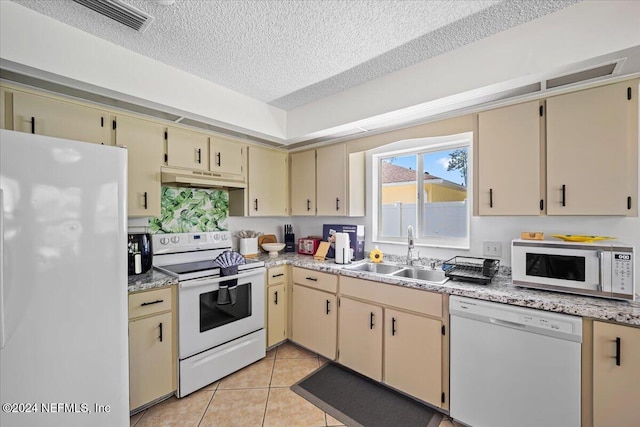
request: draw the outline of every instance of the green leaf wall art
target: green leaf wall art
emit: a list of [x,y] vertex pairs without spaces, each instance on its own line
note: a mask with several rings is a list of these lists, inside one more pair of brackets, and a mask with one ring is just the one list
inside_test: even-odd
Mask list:
[[161,197],[161,218],[149,218],[149,226],[151,233],[173,233],[219,231],[226,231],[229,208],[228,192],[221,190],[165,187],[163,185]]

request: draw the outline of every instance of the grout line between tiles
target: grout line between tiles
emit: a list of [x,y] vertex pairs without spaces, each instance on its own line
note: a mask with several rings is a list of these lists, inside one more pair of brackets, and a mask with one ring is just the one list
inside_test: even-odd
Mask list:
[[204,419],[206,415],[208,409],[212,402],[213,398],[217,391],[217,387],[216,386],[216,390],[214,390],[207,405],[206,406],[204,411],[201,417],[199,423],[198,421],[197,427],[199,427]]

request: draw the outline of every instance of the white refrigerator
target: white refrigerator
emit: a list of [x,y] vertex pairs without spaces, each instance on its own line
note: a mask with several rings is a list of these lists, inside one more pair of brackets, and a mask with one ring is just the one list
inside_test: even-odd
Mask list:
[[32,426],[129,426],[128,358],[126,180],[127,157],[125,149],[9,131],[0,129],[0,250],[2,259],[0,277],[0,425],[9,427]]

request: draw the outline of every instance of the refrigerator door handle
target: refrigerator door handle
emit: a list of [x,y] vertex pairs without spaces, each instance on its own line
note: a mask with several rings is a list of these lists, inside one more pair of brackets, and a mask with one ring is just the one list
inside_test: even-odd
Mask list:
[[[5,344],[5,316],[4,293],[4,265],[0,273],[0,349],[4,348]],[[0,189],[0,263],[4,263],[4,193],[2,189]]]

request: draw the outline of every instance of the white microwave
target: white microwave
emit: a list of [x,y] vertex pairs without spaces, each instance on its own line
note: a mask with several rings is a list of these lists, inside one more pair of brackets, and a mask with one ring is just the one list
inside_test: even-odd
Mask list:
[[634,248],[617,242],[607,243],[600,242],[590,243],[578,243],[559,241],[542,241],[517,239],[512,241],[512,282],[517,286],[587,295],[612,299],[631,300],[635,299]]

